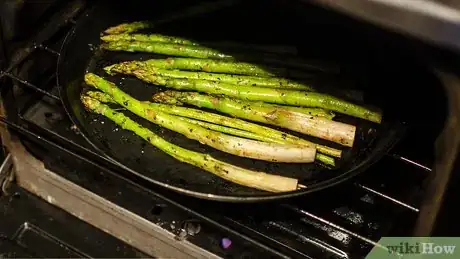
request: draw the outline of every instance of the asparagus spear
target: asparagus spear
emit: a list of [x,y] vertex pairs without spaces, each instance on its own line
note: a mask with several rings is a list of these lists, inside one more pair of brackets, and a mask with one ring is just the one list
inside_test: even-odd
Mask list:
[[117,124],[124,129],[131,131],[161,150],[180,161],[196,166],[217,176],[232,182],[249,187],[271,192],[283,192],[292,191],[297,188],[297,179],[263,173],[242,168],[217,160],[209,155],[185,149],[168,142],[148,129],[140,125],[123,114],[115,111],[109,107],[90,97],[82,96],[82,103],[91,111],[105,116]]
[[[276,76],[276,71],[268,71],[256,65],[248,63],[223,60],[204,59],[194,58],[169,58],[165,59],[152,59],[145,61],[132,61],[120,63],[127,69],[133,71],[140,68],[148,68],[152,67],[162,69],[173,69],[197,71],[242,75],[246,75],[268,77]],[[285,70],[282,69],[278,71],[281,74],[285,74]],[[113,66],[118,66],[118,64],[114,64]]]
[[[184,120],[190,123],[198,125],[216,131],[221,132],[232,135],[261,141],[269,143],[274,143],[285,144],[275,140],[247,131],[236,129],[215,124],[201,121],[183,117],[178,117],[179,119]],[[331,166],[335,166],[335,162],[334,158],[318,153],[316,153],[315,161],[319,161],[327,165]]]
[[249,102],[234,100],[227,98],[215,97],[194,92],[186,92],[169,91],[159,93],[153,96],[153,101],[171,104],[177,104],[177,101],[183,103],[197,106],[203,108],[213,109],[240,118],[278,126],[309,135],[338,143],[349,147],[353,146],[354,138],[356,127],[351,125],[330,120],[323,118],[312,116],[275,107],[253,105]]
[[161,35],[162,34],[130,34],[124,33],[122,34],[117,34],[105,35],[101,36],[101,40],[106,42],[115,41],[133,41],[156,42],[160,42],[176,44],[187,45],[199,45],[222,48],[232,48],[246,50],[251,50],[282,54],[297,54],[297,49],[291,46],[263,45],[247,44],[232,42],[204,42],[201,44],[197,42],[178,37]]
[[184,45],[156,42],[125,41],[115,41],[113,42],[107,42],[101,45],[101,48],[108,50],[115,51],[140,52],[146,52],[167,55],[187,57],[202,58],[229,59],[233,57],[224,53],[209,48],[198,46]]
[[378,112],[372,111],[366,108],[328,95],[314,92],[308,92],[289,90],[254,87],[240,86],[217,82],[194,79],[177,79],[165,78],[152,75],[144,70],[137,70],[132,73],[140,79],[153,84],[160,85],[179,90],[189,90],[219,95],[224,95],[250,101],[261,101],[265,102],[296,106],[314,107],[326,109],[367,120],[378,123],[381,123],[382,115]]
[[169,36],[158,34],[128,34],[124,33],[126,34],[105,35],[101,36],[101,40],[106,42],[119,41],[130,41],[153,42],[159,42],[175,44],[188,45],[199,45],[198,43],[185,39],[177,37]]
[[133,71],[138,69],[142,69],[154,75],[173,78],[196,79],[210,80],[239,85],[256,86],[261,87],[304,90],[309,91],[314,91],[313,87],[290,80],[276,77],[263,77],[240,75],[235,75],[218,73],[196,72],[163,69],[155,67],[146,63],[135,61],[131,62],[123,62],[105,67],[104,70],[109,74],[119,73],[131,75]]
[[282,144],[268,143],[241,138],[228,135],[217,132],[177,119],[177,117],[153,108],[147,104],[141,102],[128,95],[118,88],[112,83],[92,73],[85,74],[85,82],[90,85],[112,96],[113,100],[135,114],[163,127],[182,134],[189,138],[217,149],[234,155],[256,159],[275,162],[304,163],[314,162],[316,152],[315,148],[289,144]]
[[[130,41],[112,41],[101,44],[101,48],[112,51],[143,52],[175,56],[208,59],[215,59],[234,60],[239,57],[225,53],[221,51],[206,47],[193,45],[184,45],[168,43],[158,42]],[[326,71],[336,72],[337,68],[325,68],[324,64],[317,65],[310,62],[305,62],[294,58],[282,57],[266,54],[261,55],[255,53],[250,55],[241,54],[240,56],[249,61],[254,62],[261,62],[265,64],[279,65],[299,69]],[[283,75],[289,75],[298,78],[308,78],[312,75],[301,71],[289,70],[277,67],[279,68],[269,68],[272,70],[283,72]]]
[[[331,111],[320,108],[316,108],[300,107],[295,106],[277,105],[268,103],[260,102],[247,102],[245,103],[250,103],[251,106],[253,106],[265,108],[273,110],[275,109],[280,110],[286,110],[292,112],[304,114],[310,116],[315,116],[325,118],[331,120],[335,117],[335,114]],[[243,101],[239,101],[240,103]]]
[[[241,129],[258,135],[266,139],[272,139],[266,142],[284,144],[292,144],[310,147],[315,147],[319,152],[336,157],[341,157],[341,152],[340,150],[317,144],[308,141],[286,133],[267,127],[252,123],[242,120],[190,108],[147,102],[146,104],[163,112],[197,120],[209,122],[214,124],[221,125],[231,128]],[[94,98],[104,102],[115,102],[110,95],[96,91],[89,91],[85,93]],[[330,162],[332,158],[322,155],[318,157],[318,152],[316,159],[326,164],[331,164]],[[263,141],[263,139],[257,139]]]

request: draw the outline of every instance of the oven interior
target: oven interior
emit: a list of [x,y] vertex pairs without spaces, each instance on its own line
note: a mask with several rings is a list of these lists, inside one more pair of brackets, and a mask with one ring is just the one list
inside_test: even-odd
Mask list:
[[[257,162],[251,159],[240,159],[212,149],[207,149],[195,141],[191,141],[179,134],[152,126],[152,130],[169,141],[191,150],[207,153],[219,159],[241,167],[297,178],[308,189],[317,189],[314,185],[327,181],[334,182],[336,177],[370,162],[379,148],[384,152],[384,146],[391,146],[393,141],[385,139],[398,134],[402,123],[418,124],[414,116],[408,115],[426,111],[417,110],[401,112],[412,92],[398,91],[402,84],[413,84],[428,89],[424,82],[433,81],[428,72],[421,70],[409,61],[397,56],[392,58],[375,57],[378,53],[374,46],[364,43],[340,41],[344,43],[337,54],[327,53],[327,48],[314,43],[315,40],[328,42],[339,40],[322,37],[321,33],[329,29],[318,27],[307,40],[293,31],[282,30],[299,24],[307,31],[313,30],[288,8],[276,9],[274,4],[266,6],[263,12],[256,13],[260,6],[245,3],[187,19],[186,25],[183,21],[170,22],[165,25],[160,25],[152,31],[189,38],[197,42],[210,41],[230,41],[254,43],[269,45],[281,44],[296,47],[300,53],[312,66],[304,75],[308,75],[307,83],[327,92],[331,88],[360,92],[364,103],[383,108],[385,118],[382,124],[374,125],[358,120],[337,116],[335,120],[342,121],[359,126],[353,149],[344,149],[343,159],[337,160],[339,170],[325,170],[322,166],[315,164],[280,164]],[[136,6],[132,14],[124,8],[116,8],[123,11],[123,16],[115,13],[106,5],[100,4],[86,14],[89,18],[97,16],[98,20],[87,19],[79,21],[79,26],[68,38],[60,56],[61,64],[58,70],[58,82],[62,88],[62,98],[76,125],[87,138],[106,154],[147,178],[178,188],[184,189],[194,195],[206,198],[211,194],[242,200],[255,196],[262,198],[271,196],[267,193],[227,182],[211,174],[201,172],[198,168],[184,164],[179,165],[176,161],[138,138],[118,131],[111,122],[85,111],[79,99],[81,92],[88,88],[81,87],[83,71],[93,72],[104,76],[115,83],[126,92],[141,100],[146,100],[157,91],[159,87],[148,87],[135,78],[123,76],[108,76],[102,71],[102,67],[125,60],[144,60],[160,56],[141,53],[100,52],[94,49],[99,43],[99,33],[114,23],[145,19],[135,11],[151,8]],[[248,63],[248,55],[244,56],[227,50],[222,51]],[[391,98],[392,94],[396,96],[392,105],[385,105],[382,100]],[[355,46],[370,49],[361,53],[355,50]],[[338,37],[346,38],[346,32],[338,32]],[[234,22],[228,23],[237,13],[239,18]],[[411,67],[413,71],[405,69],[405,75],[399,72],[406,67]],[[329,145],[316,139],[309,139],[307,135],[301,137]],[[427,75],[416,80],[414,74]],[[436,95],[427,90],[427,96]],[[258,31],[257,35],[251,36],[252,31]],[[339,55],[341,53],[353,54],[351,56]],[[392,64],[399,62],[401,67]],[[79,55],[73,55],[76,49]],[[212,23],[216,26],[205,26]],[[271,30],[263,30],[264,26]],[[389,80],[380,80],[385,77]],[[157,164],[160,159],[163,163]]]
[[[345,85],[368,93],[374,104],[405,122],[406,130],[402,139],[392,150],[363,174],[338,186],[304,196],[280,201],[252,204],[233,204],[202,200],[185,196],[157,187],[118,168],[92,149],[68,118],[61,104],[56,85],[56,65],[62,43],[67,33],[99,1],[51,1],[40,11],[25,3],[15,17],[4,17],[2,24],[4,57],[1,63],[2,102],[4,113],[2,120],[19,139],[29,153],[42,162],[45,168],[159,226],[164,230],[222,257],[246,258],[263,256],[319,258],[359,258],[365,256],[382,236],[395,235],[410,235],[426,193],[426,187],[435,159],[434,143],[441,132],[450,113],[444,83],[436,74],[436,69],[427,60],[430,54],[419,43],[316,6],[295,1],[243,2],[233,1],[229,6],[200,15],[203,20],[192,24],[184,16],[159,26],[185,37],[214,37],[209,32],[209,27],[227,32],[218,34],[231,38],[263,43],[268,41],[299,45],[302,56],[326,64],[340,65],[340,75],[315,74],[315,78],[327,85],[339,80]],[[186,8],[185,4],[175,1],[160,1],[153,4],[129,2],[130,10],[119,6],[126,6],[114,0],[108,12],[130,12],[142,9],[145,15],[163,17]],[[241,34],[239,28],[246,26],[241,21],[253,21],[251,33]],[[22,12],[34,12],[30,20],[20,19]],[[222,248],[223,237],[233,242],[230,248]],[[223,15],[225,11],[236,14],[232,20]],[[32,23],[32,17],[39,17]]]

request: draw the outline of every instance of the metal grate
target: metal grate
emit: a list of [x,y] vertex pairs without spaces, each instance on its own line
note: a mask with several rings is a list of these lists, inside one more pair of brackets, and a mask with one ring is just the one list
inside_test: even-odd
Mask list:
[[[364,257],[382,236],[394,232],[394,220],[402,224],[414,221],[417,215],[422,181],[431,170],[427,164],[398,153],[398,146],[381,161],[371,167],[365,175],[356,181],[339,187],[306,197],[296,198],[283,203],[249,204],[225,204],[186,197],[147,185],[90,148],[67,117],[61,105],[55,85],[55,66],[62,37],[78,20],[78,15],[84,8],[84,1],[71,1],[67,9],[58,13],[49,24],[42,29],[33,41],[15,53],[10,64],[4,71],[0,71],[0,78],[5,80],[2,86],[4,104],[8,112],[8,117],[1,117],[0,120],[21,135],[32,153],[38,155],[49,169],[157,224],[166,230],[176,234],[178,239],[184,238],[216,254],[226,257],[260,257],[349,258]],[[28,61],[40,60],[42,71],[36,78],[27,72]],[[224,236],[233,242],[231,248],[225,250],[219,245]],[[405,146],[404,141],[398,145]]]

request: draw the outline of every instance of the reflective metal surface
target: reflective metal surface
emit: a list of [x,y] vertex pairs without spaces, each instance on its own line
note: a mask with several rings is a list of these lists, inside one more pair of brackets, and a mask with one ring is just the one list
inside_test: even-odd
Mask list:
[[308,3],[313,2],[332,9],[375,24],[400,33],[404,33],[422,40],[432,43],[460,52],[460,3],[453,1],[410,0],[348,0],[344,1],[326,0],[313,0]]

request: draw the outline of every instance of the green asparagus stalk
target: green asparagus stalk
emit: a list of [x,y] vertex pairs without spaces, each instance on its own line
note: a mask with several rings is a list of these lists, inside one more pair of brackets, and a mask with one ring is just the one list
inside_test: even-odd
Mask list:
[[189,45],[194,45],[198,46],[200,45],[221,48],[231,48],[245,50],[250,50],[266,52],[270,53],[287,54],[297,54],[297,49],[291,46],[259,45],[251,44],[247,44],[232,42],[205,42],[201,44],[197,42],[178,37],[161,35],[162,34],[129,34],[126,33],[122,34],[117,34],[105,35],[101,36],[101,40],[106,42],[117,41],[130,41],[153,42],[161,42],[174,44]]
[[254,105],[250,102],[241,101],[223,97],[217,97],[201,94],[194,92],[188,92],[166,91],[157,94],[153,96],[153,101],[170,104],[177,104],[177,102],[193,105],[198,107],[211,109],[240,118],[269,124],[285,128],[305,134],[320,138],[341,144],[349,147],[353,146],[356,127],[351,125],[326,119],[275,107]]
[[[264,138],[265,139],[256,139],[263,141],[270,139],[265,142],[284,144],[292,144],[310,147],[315,147],[319,152],[336,157],[341,157],[341,151],[327,146],[319,145],[286,133],[267,127],[245,121],[240,119],[228,117],[191,108],[155,103],[145,103],[153,108],[167,113],[197,120],[209,122],[213,124],[222,125],[231,128],[241,129],[255,134]],[[111,103],[115,102],[110,95],[96,91],[89,91],[85,93],[94,98],[104,102]],[[324,155],[318,156],[318,152],[316,159],[326,164],[330,164],[333,159]]]
[[263,77],[240,75],[235,75],[218,73],[196,72],[175,70],[171,70],[158,68],[143,62],[134,61],[130,62],[124,62],[108,66],[103,69],[110,75],[117,73],[132,75],[132,72],[138,69],[143,69],[148,72],[158,76],[174,78],[191,79],[201,79],[222,82],[231,84],[252,86],[273,88],[290,89],[296,89],[310,91],[314,91],[313,87],[290,80],[276,77]]
[[[218,50],[202,46],[192,45],[184,45],[168,43],[158,42],[132,41],[112,41],[101,44],[102,49],[113,51],[139,52],[143,52],[174,56],[207,59],[213,59],[234,60],[239,57],[222,52]],[[268,54],[258,54],[254,53],[250,55],[244,54],[242,52],[241,57],[251,62],[255,62],[285,67],[289,67],[302,70],[310,70],[329,71],[336,72],[337,68],[325,68],[325,65],[315,64],[292,58],[284,57],[280,57]],[[307,78],[311,77],[311,73],[306,73],[301,71],[291,70],[279,67],[269,69],[283,72],[283,76],[287,74],[292,77],[301,78]]]
[[110,95],[103,92],[97,91],[89,91],[85,92],[85,95],[97,100],[100,102],[105,103],[116,103]]
[[113,42],[107,42],[101,45],[101,48],[112,51],[142,52],[156,53],[157,54],[198,58],[203,58],[226,59],[232,59],[232,56],[223,53],[219,51],[204,47],[199,46],[174,44],[158,42],[151,42],[129,41],[115,41]]
[[142,126],[123,114],[115,111],[109,107],[90,97],[83,96],[82,101],[86,108],[94,112],[105,116],[124,129],[131,131],[151,144],[173,157],[182,162],[190,164],[200,168],[217,176],[232,182],[249,187],[271,192],[284,192],[296,190],[298,181],[296,179],[280,176],[263,173],[242,168],[223,162],[214,158],[209,155],[188,150],[168,142],[148,129]]
[[153,42],[159,42],[175,44],[186,45],[199,45],[198,43],[185,39],[177,37],[169,36],[158,34],[128,34],[124,33],[126,34],[119,34],[105,35],[101,36],[101,40],[107,42],[126,41],[130,41]]
[[[198,71],[239,75],[244,75],[268,77],[276,76],[276,71],[270,72],[256,65],[248,63],[222,60],[191,58],[168,58],[166,59],[152,59],[144,61],[137,61],[123,62],[122,64],[128,69],[132,71],[140,68],[153,67],[160,69],[173,69]],[[279,74],[285,74],[286,70],[278,70]]]
[[238,100],[234,99],[234,101],[247,104],[246,109],[249,107],[260,107],[263,109],[269,109],[270,111],[277,110],[283,111],[288,111],[292,113],[299,113],[310,116],[313,116],[325,118],[331,120],[335,117],[335,114],[331,111],[320,108],[299,107],[295,106],[278,105],[269,103],[259,102],[251,102]]
[[155,76],[143,70],[138,70],[133,72],[136,77],[146,82],[180,90],[189,90],[207,93],[217,95],[224,95],[244,100],[253,101],[259,101],[286,105],[299,106],[322,108],[344,114],[378,123],[383,119],[381,113],[373,111],[364,107],[345,101],[329,95],[313,92],[308,92],[289,90],[254,87],[240,86],[217,82],[194,79],[174,79]]
[[182,134],[187,137],[198,141],[214,148],[234,155],[256,159],[275,162],[302,163],[309,163],[314,161],[316,152],[316,148],[289,144],[283,144],[267,143],[228,135],[213,131],[185,121],[178,120],[176,116],[163,112],[137,100],[125,93],[110,82],[92,73],[85,74],[85,82],[89,85],[94,87],[110,95],[115,102],[137,115],[163,127]]

